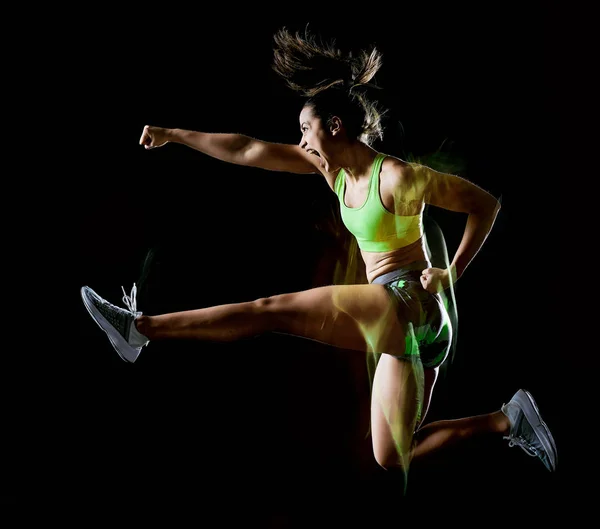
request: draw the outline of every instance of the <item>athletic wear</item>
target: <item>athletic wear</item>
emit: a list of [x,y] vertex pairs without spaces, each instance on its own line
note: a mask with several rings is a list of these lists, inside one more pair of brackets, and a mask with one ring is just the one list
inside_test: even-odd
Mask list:
[[452,329],[448,313],[439,295],[430,293],[424,289],[420,281],[421,271],[428,267],[427,261],[413,262],[409,266],[382,275],[374,279],[372,283],[384,285],[391,298],[401,321],[410,323],[405,338],[406,344],[404,358],[409,359],[420,358],[425,368],[432,368],[441,365],[449,354],[452,337]]
[[81,295],[85,306],[94,320],[106,333],[115,350],[124,361],[132,363],[136,361],[142,349],[150,340],[138,332],[134,322],[135,318],[142,314],[136,308],[136,290],[135,283],[129,297],[123,289],[124,296],[123,300],[129,311],[111,304],[96,294],[93,290],[86,286],[81,288]]
[[548,470],[555,471],[557,462],[557,452],[555,443],[549,429],[542,419],[538,407],[531,394],[521,388],[506,405],[502,406],[501,410],[509,419],[511,425],[509,435],[504,438],[509,440],[509,446],[519,446],[530,456],[539,458]]
[[342,219],[346,227],[356,238],[360,249],[369,252],[383,252],[393,250],[407,246],[422,237],[422,214],[411,216],[402,216],[391,213],[384,208],[380,195],[380,172],[383,160],[387,157],[380,152],[374,159],[367,197],[362,206],[355,208],[350,208],[345,205],[346,175],[344,169],[340,170],[336,178],[334,189],[340,201]]

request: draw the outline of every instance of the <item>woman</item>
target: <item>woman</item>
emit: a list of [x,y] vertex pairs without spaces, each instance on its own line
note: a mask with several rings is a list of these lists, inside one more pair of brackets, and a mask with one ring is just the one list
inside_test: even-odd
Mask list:
[[[135,285],[130,295],[123,298],[128,310],[111,305],[86,286],[80,290],[86,307],[124,361],[134,362],[145,345],[154,340],[185,339],[232,341],[268,332],[286,333],[338,347],[380,355],[372,383],[371,426],[374,457],[382,467],[407,470],[410,461],[472,435],[494,432],[505,437],[531,455],[538,456],[550,471],[556,466],[556,447],[531,395],[521,389],[503,408],[485,415],[429,424],[419,429],[428,410],[439,369],[447,357],[452,336],[450,321],[440,294],[461,277],[485,241],[493,225],[500,206],[493,196],[463,178],[380,153],[371,147],[371,141],[382,133],[379,109],[366,98],[363,90],[381,66],[381,57],[376,48],[357,57],[345,56],[331,45],[320,45],[312,35],[299,36],[282,29],[275,36],[275,69],[292,88],[307,97],[298,119],[302,136],[299,145],[269,143],[239,134],[219,134],[145,126],[139,143],[149,150],[178,142],[224,162],[298,174],[321,174],[340,201],[342,220],[357,241],[365,265],[368,284],[326,286],[252,301],[148,317],[137,310]],[[426,203],[468,215],[464,235],[450,265],[444,269],[431,267],[423,237],[423,213]]]

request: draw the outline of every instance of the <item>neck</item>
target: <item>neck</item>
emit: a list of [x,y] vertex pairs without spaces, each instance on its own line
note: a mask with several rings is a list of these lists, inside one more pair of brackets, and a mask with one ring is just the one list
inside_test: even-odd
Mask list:
[[358,141],[344,149],[340,157],[340,165],[344,170],[350,180],[356,182],[361,179],[370,177],[370,170],[374,159],[378,152],[361,142]]

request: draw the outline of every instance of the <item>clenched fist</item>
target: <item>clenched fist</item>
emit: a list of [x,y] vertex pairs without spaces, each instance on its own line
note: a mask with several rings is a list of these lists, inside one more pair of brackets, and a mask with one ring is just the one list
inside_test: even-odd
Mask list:
[[163,146],[168,142],[168,138],[170,130],[165,128],[157,127],[146,125],[143,130],[139,143],[145,147],[145,149],[151,149]]
[[450,275],[448,269],[432,268],[427,268],[422,271],[420,279],[424,289],[433,294],[440,292],[446,289],[450,286]]

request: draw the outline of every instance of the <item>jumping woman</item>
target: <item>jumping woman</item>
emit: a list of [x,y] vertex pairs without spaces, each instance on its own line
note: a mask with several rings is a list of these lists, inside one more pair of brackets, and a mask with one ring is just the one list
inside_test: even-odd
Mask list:
[[[484,433],[497,433],[539,459],[551,471],[556,468],[556,446],[531,394],[521,389],[501,408],[479,416],[424,424],[440,367],[448,357],[452,336],[450,318],[440,295],[460,279],[482,246],[494,224],[500,205],[495,197],[466,179],[376,151],[370,144],[382,134],[381,115],[376,105],[367,98],[365,88],[381,66],[381,55],[377,49],[346,56],[332,44],[322,44],[312,34],[292,34],[284,28],[275,34],[274,69],[288,84],[305,98],[299,117],[300,141],[298,145],[271,143],[238,134],[212,133],[144,126],[139,144],[152,150],[176,142],[224,162],[286,173],[321,175],[339,199],[342,221],[356,239],[364,262],[368,284],[332,285],[245,302],[159,315],[145,315],[136,307],[136,287],[123,297],[127,309],[114,306],[86,286],[80,289],[84,304],[122,359],[134,363],[144,346],[154,341],[185,339],[230,342],[273,331],[322,342],[331,346],[380,355],[371,385],[371,432],[374,457],[381,467],[407,470],[410,462],[451,444]],[[432,267],[424,243],[423,216],[426,204],[466,214],[466,228],[456,252],[446,269]]]

